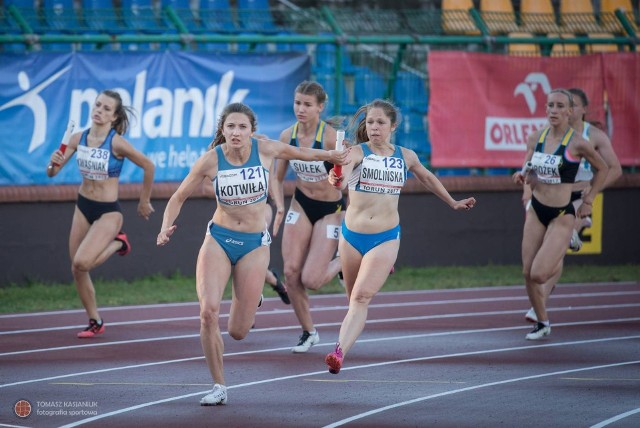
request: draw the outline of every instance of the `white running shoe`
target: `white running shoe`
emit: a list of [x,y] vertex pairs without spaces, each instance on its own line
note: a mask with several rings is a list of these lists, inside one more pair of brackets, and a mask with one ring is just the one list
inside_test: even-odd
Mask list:
[[226,386],[218,384],[214,384],[212,391],[208,394],[203,397],[200,401],[200,406],[206,406],[223,405],[227,403],[227,390]]
[[532,331],[525,336],[526,340],[538,340],[543,338],[544,337],[549,335],[551,331],[551,327],[550,326],[546,326],[542,323],[538,322]]
[[531,307],[528,311],[525,316],[526,321],[533,323],[537,323],[538,321],[536,313],[533,307]]
[[579,234],[574,228],[573,232],[569,245],[570,249],[576,252],[580,250],[583,244],[579,236]]
[[298,344],[291,349],[291,353],[305,353],[315,344],[319,343],[319,334],[317,331],[312,334],[305,330],[300,337]]

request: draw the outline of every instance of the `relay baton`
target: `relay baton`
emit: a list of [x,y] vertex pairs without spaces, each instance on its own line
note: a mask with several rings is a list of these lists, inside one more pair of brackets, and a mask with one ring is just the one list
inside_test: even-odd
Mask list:
[[532,163],[533,162],[529,161],[525,163],[522,168],[521,173],[524,177],[532,168]]
[[[341,130],[337,130],[336,141],[336,150],[340,150],[341,152],[344,148],[343,146],[343,142],[345,135],[345,131]],[[335,165],[334,168],[335,174],[339,179],[342,175],[342,166],[340,165]]]
[[[70,120],[67,127],[62,139],[61,143],[59,147],[59,150],[64,154],[68,145],[71,136],[74,130],[75,124],[73,120]],[[56,163],[53,163],[54,166],[60,166]]]

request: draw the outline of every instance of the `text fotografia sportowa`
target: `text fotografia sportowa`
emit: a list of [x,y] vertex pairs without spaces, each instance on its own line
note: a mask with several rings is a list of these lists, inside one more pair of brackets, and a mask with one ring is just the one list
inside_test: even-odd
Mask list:
[[98,405],[98,401],[37,401],[36,404],[37,408],[35,414],[41,416],[96,416],[98,413],[97,409]]

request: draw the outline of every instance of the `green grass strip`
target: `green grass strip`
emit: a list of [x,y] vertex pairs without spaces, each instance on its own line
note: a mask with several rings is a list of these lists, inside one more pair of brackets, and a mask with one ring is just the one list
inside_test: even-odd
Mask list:
[[[399,268],[388,279],[382,290],[387,291],[467,288],[493,286],[524,286],[520,265],[489,265],[474,267],[455,267]],[[155,276],[133,281],[119,281],[94,280],[99,307],[197,301],[194,277],[176,274],[169,277]],[[18,313],[82,308],[74,283],[58,283],[48,284],[33,282],[25,285],[11,285],[0,288],[0,313]],[[640,281],[640,265],[592,266],[571,265],[566,266],[560,283],[576,283]],[[320,290],[309,294],[345,293],[343,289],[335,279]],[[264,289],[265,297],[278,297],[267,284]],[[231,298],[231,287],[227,286],[224,296],[225,300]]]

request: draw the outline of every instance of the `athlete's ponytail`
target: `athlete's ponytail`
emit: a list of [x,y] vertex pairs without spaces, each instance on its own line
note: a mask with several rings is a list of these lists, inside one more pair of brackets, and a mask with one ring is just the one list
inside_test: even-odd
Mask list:
[[116,131],[119,135],[124,135],[128,129],[130,124],[129,115],[135,118],[134,110],[130,107],[123,105],[122,99],[119,93],[115,91],[111,90],[105,90],[101,93],[111,98],[116,101],[116,108],[114,114],[116,118],[112,126]]

